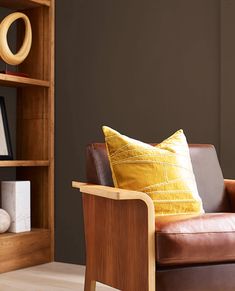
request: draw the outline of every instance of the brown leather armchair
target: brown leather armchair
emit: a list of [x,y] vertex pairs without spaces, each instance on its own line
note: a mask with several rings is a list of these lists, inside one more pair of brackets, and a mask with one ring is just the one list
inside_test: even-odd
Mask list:
[[104,144],[92,144],[87,147],[87,179],[90,184],[73,182],[73,187],[79,188],[83,195],[83,203],[86,245],[86,266],[85,291],[94,291],[96,280],[123,291],[235,291],[235,215],[233,211],[235,207],[235,180],[224,180],[214,146],[210,145],[190,145],[190,153],[198,188],[206,213],[198,216],[182,216],[162,217],[155,220],[153,203],[146,193],[114,188],[106,149]]

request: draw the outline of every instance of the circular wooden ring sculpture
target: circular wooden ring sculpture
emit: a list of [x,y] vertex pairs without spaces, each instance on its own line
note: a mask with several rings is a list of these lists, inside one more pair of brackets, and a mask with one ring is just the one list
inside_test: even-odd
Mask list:
[[[0,25],[0,57],[8,64],[13,65],[17,65],[23,62],[28,55],[31,47],[32,41],[32,31],[30,22],[28,17],[24,14],[19,12],[16,12],[11,14],[4,18]],[[7,39],[7,34],[11,24],[16,20],[21,18],[24,20],[25,26],[25,35],[23,43],[21,47],[17,53],[13,54],[9,47]]]

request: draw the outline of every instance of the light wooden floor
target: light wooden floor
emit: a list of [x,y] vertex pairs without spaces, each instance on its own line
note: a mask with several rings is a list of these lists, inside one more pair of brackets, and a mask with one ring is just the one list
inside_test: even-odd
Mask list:
[[[2,274],[0,276],[0,291],[83,291],[84,275],[85,267],[76,265],[60,263],[52,263],[46,264],[11,272]],[[112,291],[117,290],[98,283],[97,286],[96,291]]]

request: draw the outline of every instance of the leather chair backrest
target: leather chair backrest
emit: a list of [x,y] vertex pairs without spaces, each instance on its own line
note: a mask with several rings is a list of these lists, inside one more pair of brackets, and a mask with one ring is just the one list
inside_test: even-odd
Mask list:
[[[202,199],[204,208],[206,212],[231,212],[229,200],[224,187],[224,182],[222,173],[214,146],[205,144],[189,145],[191,159],[199,193]],[[106,148],[104,143],[94,143],[87,146],[87,182],[97,184],[108,186],[113,186],[112,176],[108,158]]]

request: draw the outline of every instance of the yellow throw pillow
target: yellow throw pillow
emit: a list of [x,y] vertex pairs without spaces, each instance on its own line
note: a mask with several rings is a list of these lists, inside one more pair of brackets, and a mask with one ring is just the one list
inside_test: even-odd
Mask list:
[[115,187],[139,191],[147,193],[153,200],[155,208],[155,215],[197,214],[204,213],[201,199],[198,192],[191,162],[188,145],[183,130],[180,130],[158,145],[154,146],[138,141],[123,135],[112,129],[103,125],[103,130],[114,183]]

